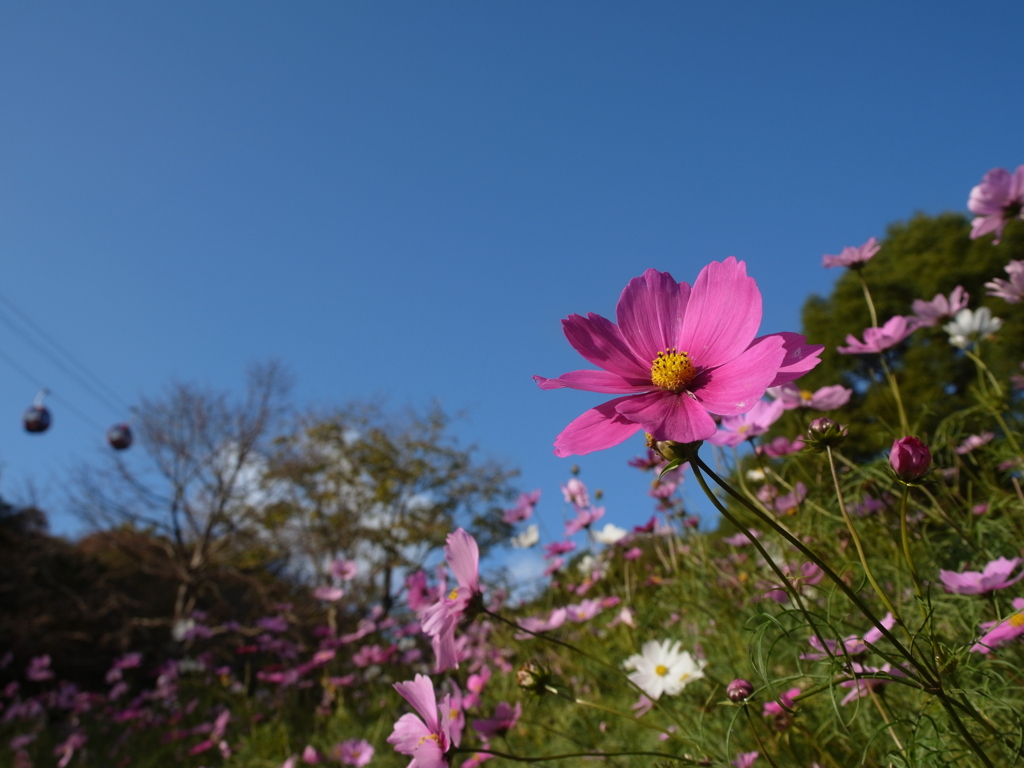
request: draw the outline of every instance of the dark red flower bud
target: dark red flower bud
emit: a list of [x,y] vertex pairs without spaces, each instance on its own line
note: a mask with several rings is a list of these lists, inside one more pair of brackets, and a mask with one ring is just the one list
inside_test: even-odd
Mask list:
[[906,482],[912,482],[922,477],[930,469],[931,457],[929,448],[918,438],[911,436],[896,439],[893,445],[889,458],[890,465],[897,477]]
[[750,682],[744,679],[735,679],[727,685],[726,693],[729,700],[736,703],[740,703],[746,700],[752,696],[754,691],[753,686]]

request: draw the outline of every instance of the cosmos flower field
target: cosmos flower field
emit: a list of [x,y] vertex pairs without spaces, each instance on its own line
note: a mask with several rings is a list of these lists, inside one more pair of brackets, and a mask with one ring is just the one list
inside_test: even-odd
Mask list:
[[[316,764],[434,768],[483,764],[773,766],[1004,766],[1024,764],[1024,450],[1024,350],[1000,345],[1024,301],[1024,254],[1008,249],[1024,207],[1023,167],[990,170],[970,193],[971,237],[1005,250],[1005,273],[989,275],[982,296],[956,283],[907,303],[905,314],[879,315],[871,285],[887,245],[873,238],[823,258],[822,268],[843,270],[859,291],[871,325],[846,328],[837,354],[855,360],[862,375],[803,386],[827,356],[813,329],[762,335],[758,265],[728,256],[686,277],[650,268],[623,287],[614,318],[572,315],[561,321],[567,342],[582,359],[580,369],[535,381],[542,390],[573,390],[582,413],[553,438],[555,454],[567,458],[565,484],[524,493],[502,513],[515,550],[541,548],[546,565],[544,587],[531,593],[481,575],[480,546],[461,526],[448,534],[442,563],[403,574],[402,602],[348,617],[353,631],[339,631],[336,608],[359,574],[358,561],[329,562],[329,578],[312,590],[323,616],[310,631],[298,626],[291,604],[246,624],[215,624],[200,610],[173,628],[168,656],[157,662],[131,649],[111,663],[103,685],[88,689],[60,678],[58,658],[8,654],[0,661],[10,682],[0,694],[0,763],[16,766],[231,766],[287,768]],[[651,491],[632,505],[633,526],[605,522],[598,481],[573,468],[571,459],[627,442],[638,450],[626,471],[646,474]],[[966,406],[952,411],[919,399],[900,351],[912,342],[967,366]],[[849,420],[853,401],[883,403],[878,418]],[[560,519],[554,539],[543,540],[535,518]],[[1013,358],[1018,374],[995,374],[993,356]]]

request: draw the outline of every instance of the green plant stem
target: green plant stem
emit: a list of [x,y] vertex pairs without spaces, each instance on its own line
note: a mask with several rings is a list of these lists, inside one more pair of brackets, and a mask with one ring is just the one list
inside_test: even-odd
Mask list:
[[879,357],[885,375],[893,394],[897,409],[900,422],[900,426],[904,436],[909,435],[910,431],[909,423],[906,415],[897,381],[895,376],[890,370],[883,356]]
[[858,595],[819,557],[801,541],[790,533],[769,516],[765,515],[722,479],[701,459],[695,450],[691,450],[691,465],[694,469],[695,476],[707,496],[721,513],[732,522],[736,520],[725,508],[701,478],[701,469],[729,494],[785,539],[812,562],[822,569],[826,576],[835,584],[878,631],[886,638],[918,673],[902,667],[901,671],[909,676],[924,687],[933,688],[938,684],[931,678],[931,670],[917,659],[873,613]]
[[868,564],[862,543],[847,509],[839,480],[831,447],[826,447],[827,456],[841,513],[847,528],[850,533],[866,576],[882,602],[893,616],[901,625],[907,633],[909,642],[913,643],[913,639],[898,613],[887,596],[877,582]]
[[464,754],[483,753],[513,761],[531,763],[579,758],[602,758],[628,756],[649,756],[668,759],[691,765],[699,765],[697,761],[690,757],[679,756],[668,753],[649,751],[599,752],[594,751],[567,753],[537,757],[533,756],[528,757],[515,755],[487,748],[460,747],[451,749],[450,752]]
[[744,709],[751,729],[760,748],[760,755],[764,757],[773,768],[779,768],[767,749],[758,731],[750,711],[749,706],[745,706]]
[[869,311],[871,317],[872,327],[878,327],[877,315],[869,289],[859,269],[855,271],[862,288],[862,289]]

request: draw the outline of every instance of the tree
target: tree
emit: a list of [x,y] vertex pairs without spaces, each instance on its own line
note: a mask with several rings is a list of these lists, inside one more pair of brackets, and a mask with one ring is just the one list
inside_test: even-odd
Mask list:
[[289,382],[281,366],[271,363],[252,367],[248,372],[244,398],[237,399],[226,393],[207,390],[192,384],[174,383],[161,398],[142,398],[135,427],[142,455],[112,453],[105,468],[87,468],[79,473],[72,501],[80,516],[96,527],[124,527],[147,532],[164,544],[178,586],[172,615],[175,622],[188,617],[212,571],[224,567],[226,554],[246,551],[245,544],[262,548],[250,516],[261,475],[264,454],[285,413]]
[[[862,270],[881,324],[894,315],[911,315],[913,299],[930,299],[938,293],[947,295],[959,284],[971,294],[970,307],[986,306],[1007,322],[996,338],[983,344],[983,358],[994,374],[1005,382],[1024,357],[1024,304],[1013,305],[986,295],[985,282],[1005,275],[1004,268],[1010,259],[1024,259],[1024,226],[1011,221],[1000,245],[993,245],[990,237],[970,240],[970,223],[960,214],[948,213],[933,217],[919,214],[908,222],[892,224],[879,252]],[[810,342],[825,344],[821,364],[798,382],[809,390],[838,382],[855,390],[851,403],[832,417],[851,426],[851,438],[843,449],[851,456],[867,457],[889,447],[900,428],[895,401],[888,387],[867,387],[868,382],[883,378],[877,355],[841,355],[836,350],[850,333],[860,338],[871,321],[858,276],[849,270],[840,275],[830,297],[811,296],[802,307],[804,332]],[[969,389],[976,376],[975,366],[964,354],[950,345],[941,325],[921,329],[885,355],[911,408],[907,415],[913,432],[921,436],[933,435],[946,415],[974,404]],[[786,421],[777,432],[792,431],[793,423]],[[788,419],[800,417],[796,411]]]
[[502,521],[499,503],[514,495],[508,481],[518,474],[493,463],[474,460],[474,447],[461,448],[449,432],[451,420],[437,404],[421,414],[410,410],[396,419],[375,405],[353,404],[326,416],[310,417],[289,435],[279,439],[266,476],[265,493],[271,501],[263,511],[262,522],[279,543],[285,543],[321,581],[326,580],[328,563],[341,556],[360,561],[365,585],[378,594],[386,611],[392,604],[397,591],[396,576],[409,569],[421,567],[431,553],[442,547],[448,534],[461,524],[473,533],[484,550],[511,535],[510,526]]

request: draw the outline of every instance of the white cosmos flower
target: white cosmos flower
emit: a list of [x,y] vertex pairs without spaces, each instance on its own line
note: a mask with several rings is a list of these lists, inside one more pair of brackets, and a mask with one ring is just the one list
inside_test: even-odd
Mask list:
[[763,470],[758,468],[747,470],[746,476],[749,481],[755,482],[759,482],[764,480],[766,476]]
[[624,538],[629,533],[624,529],[616,526],[608,522],[601,531],[593,531],[593,537],[597,542],[608,545],[614,544]]
[[662,694],[677,695],[692,681],[704,677],[703,670],[705,662],[680,649],[680,641],[648,641],[643,645],[641,653],[631,656],[622,664],[626,670],[634,670],[627,676],[635,684],[652,700],[657,700]]
[[539,540],[539,529],[537,524],[531,524],[521,533],[511,538],[511,543],[514,548],[528,548],[534,546]]
[[991,316],[991,311],[986,307],[982,307],[975,311],[967,308],[959,310],[953,320],[942,327],[949,335],[949,340],[951,344],[962,349],[966,348],[976,341],[984,340],[1000,329],[1002,325],[1002,319]]

